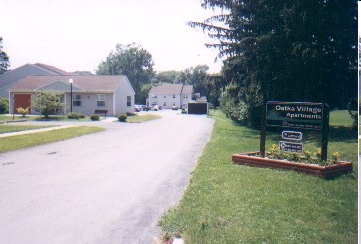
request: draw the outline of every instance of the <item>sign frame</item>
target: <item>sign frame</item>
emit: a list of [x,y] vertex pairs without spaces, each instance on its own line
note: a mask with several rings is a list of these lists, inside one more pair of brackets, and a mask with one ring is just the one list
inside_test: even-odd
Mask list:
[[[321,160],[327,161],[328,134],[329,130],[329,114],[330,110],[328,105],[325,103],[301,102],[267,101],[269,102],[264,101],[262,108],[261,125],[260,153],[262,157],[265,157],[265,145],[267,126],[280,127],[285,128],[289,128],[294,129],[294,128],[315,130],[322,131],[321,148]],[[276,106],[278,105],[284,107],[273,107],[278,111],[283,112],[274,116],[271,113],[272,106]],[[299,112],[304,115],[297,115],[291,116],[291,111],[292,112]],[[307,126],[307,122],[308,118],[312,120],[310,126]],[[292,119],[296,117],[297,121]],[[269,120],[273,120],[273,122],[268,122]],[[286,116],[282,113],[285,112]],[[287,113],[290,113],[289,117]],[[312,116],[313,113],[316,116]],[[284,121],[287,123],[282,123]]]

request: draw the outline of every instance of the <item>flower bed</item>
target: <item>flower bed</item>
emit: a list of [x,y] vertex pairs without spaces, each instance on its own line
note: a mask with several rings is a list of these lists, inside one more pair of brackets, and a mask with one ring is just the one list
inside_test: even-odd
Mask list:
[[327,179],[330,179],[340,175],[352,172],[352,162],[339,161],[339,162],[330,165],[320,166],[322,165],[295,162],[285,160],[266,158],[268,157],[263,158],[259,156],[259,152],[245,152],[247,153],[233,154],[232,157],[233,162],[237,164],[250,166],[254,167],[258,167],[279,169],[288,170],[292,170],[316,176]]

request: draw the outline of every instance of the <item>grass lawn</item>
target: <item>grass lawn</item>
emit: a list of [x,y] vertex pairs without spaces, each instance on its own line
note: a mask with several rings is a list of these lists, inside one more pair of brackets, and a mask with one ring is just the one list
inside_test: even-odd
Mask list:
[[6,137],[0,139],[0,153],[31,147],[53,142],[60,141],[80,136],[101,131],[105,128],[96,127],[80,126],[78,127],[66,128],[52,131],[35,133],[36,134],[28,134],[16,136]]
[[[357,165],[358,153],[358,147],[357,130],[352,130],[347,127],[352,124],[352,120],[348,120],[347,111],[337,111],[331,113],[330,124],[329,156],[335,150],[341,153],[341,160],[351,160],[355,163],[354,173],[331,180],[327,180],[291,171],[283,171],[250,167],[233,164],[231,158],[233,153],[259,150],[260,132],[234,124],[218,110],[210,116],[216,119],[211,140],[207,145],[193,173],[189,184],[179,205],[172,209],[160,219],[159,223],[164,231],[164,236],[180,234],[186,243],[338,243],[357,243],[358,237]],[[314,141],[319,137],[314,133],[308,133],[305,138],[305,147],[312,151],[316,150],[320,143]],[[280,141],[280,134],[276,132],[267,132],[267,146]]]
[[[15,121],[25,120],[38,121],[69,121],[73,122],[80,121],[80,122],[91,121],[90,117],[88,115],[86,118],[78,119],[70,119],[66,116],[62,116],[54,115],[49,116],[49,118],[46,118],[42,116],[33,116],[35,115],[30,116],[26,116],[24,117],[20,115],[15,115],[14,118]],[[0,115],[0,121],[13,121],[13,116],[5,115]],[[104,117],[100,117],[100,121],[102,119],[104,119]]]
[[127,122],[132,123],[139,123],[148,121],[161,118],[161,116],[159,115],[151,114],[139,115],[135,114],[137,115],[129,116],[127,118]]
[[42,128],[52,127],[54,126],[50,126],[26,125],[14,125],[4,124],[0,124],[0,134],[14,132],[22,131],[27,130],[39,129]]

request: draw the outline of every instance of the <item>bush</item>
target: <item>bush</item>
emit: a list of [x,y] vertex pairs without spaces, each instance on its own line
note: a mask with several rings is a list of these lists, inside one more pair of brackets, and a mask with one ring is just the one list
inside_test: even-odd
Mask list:
[[120,123],[121,122],[126,122],[127,118],[127,115],[125,114],[119,114],[117,117]]
[[68,119],[79,119],[87,117],[83,114],[79,113],[70,113],[67,115]]
[[9,103],[8,99],[0,97],[0,114],[5,114],[9,112]]
[[25,117],[29,112],[29,107],[25,108],[20,107],[16,109],[18,113],[22,115],[22,117]]
[[351,117],[353,120],[353,128],[357,129],[358,121],[358,114],[359,102],[357,98],[352,98],[354,99],[350,99],[348,104],[347,106],[348,112]]
[[98,121],[100,119],[99,115],[95,114],[91,114],[90,117],[91,120],[94,121]]

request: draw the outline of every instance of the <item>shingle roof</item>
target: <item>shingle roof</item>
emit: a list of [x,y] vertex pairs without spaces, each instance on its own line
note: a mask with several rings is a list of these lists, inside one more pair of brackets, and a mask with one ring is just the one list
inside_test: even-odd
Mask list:
[[193,86],[192,85],[174,84],[165,84],[163,85],[157,86],[153,86],[149,92],[149,93],[154,94],[164,95],[181,94],[192,94],[193,88]]
[[65,71],[60,69],[53,66],[47,65],[46,64],[36,63],[35,66],[39,66],[37,67],[44,69],[49,72],[53,73],[55,75],[71,75],[71,73]]
[[52,66],[36,63],[38,64],[26,64],[17,68],[13,70],[10,70],[0,75],[0,96],[4,96],[4,97],[8,96],[8,94],[7,89],[13,84],[21,79],[22,79],[30,75],[71,75],[71,73],[61,70]]
[[10,91],[34,91],[41,88],[52,84],[57,82],[61,82],[65,84],[69,84],[69,79],[73,79],[73,87],[86,92],[95,92],[99,91],[106,92],[112,92],[116,90],[122,82],[129,82],[126,76],[98,76],[94,75],[84,76],[75,75],[69,76],[57,76],[29,76],[19,81],[10,87],[9,88]]
[[184,85],[182,90],[181,94],[193,94],[193,86],[191,85]]

